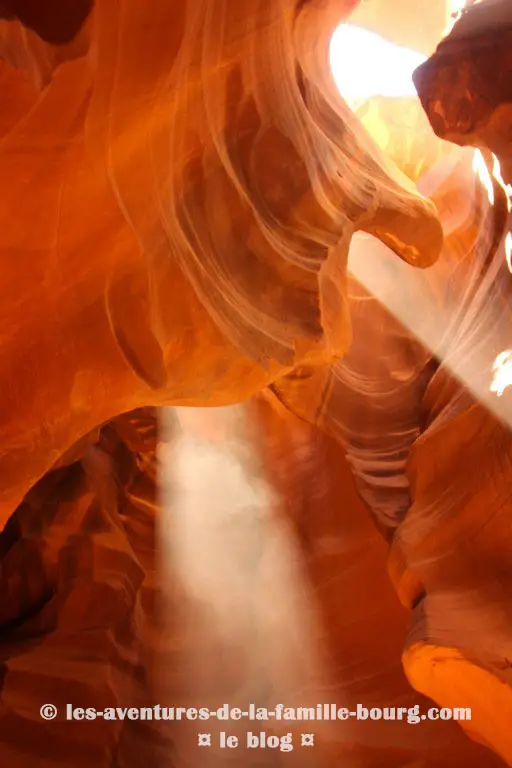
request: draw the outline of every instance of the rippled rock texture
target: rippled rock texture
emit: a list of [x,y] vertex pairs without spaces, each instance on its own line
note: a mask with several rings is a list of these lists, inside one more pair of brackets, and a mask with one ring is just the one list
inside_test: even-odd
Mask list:
[[[35,485],[11,517],[0,537],[2,604],[0,618],[0,651],[2,663],[2,682],[0,698],[0,759],[2,764],[27,768],[34,766],[74,765],[81,766],[163,765],[170,748],[155,722],[65,722],[66,703],[102,710],[107,707],[152,706],[157,700],[151,684],[155,659],[164,629],[159,625],[157,548],[155,544],[157,423],[150,409],[117,419],[89,437],[75,453]],[[56,720],[45,722],[38,713],[44,703],[55,704],[60,712]]]
[[[3,271],[1,275],[3,344],[1,379],[5,382],[0,419],[1,520],[3,525],[27,491],[77,439],[118,414],[141,406],[178,403],[219,405],[245,399],[300,362],[329,360],[344,352],[350,340],[344,287],[349,239],[358,228],[375,233],[408,261],[425,266],[437,258],[443,238],[435,210],[377,149],[338,95],[329,72],[328,40],[334,26],[352,9],[355,3],[253,0],[243,6],[219,0],[182,3],[98,0],[76,36],[61,47],[44,41],[35,19],[28,31],[15,19],[0,24],[2,87],[13,108],[2,115],[0,222]],[[59,3],[50,3],[47,18],[58,17]],[[9,9],[24,20],[21,7]]]
[[[0,349],[0,543],[1,763],[16,768],[68,765],[117,767],[198,765],[191,724],[62,721],[65,703],[96,707],[169,705],[191,694],[186,673],[194,677],[197,695],[243,695],[243,683],[269,698],[275,692],[381,706],[429,705],[473,707],[473,720],[462,729],[452,724],[359,723],[322,729],[313,755],[255,755],[254,765],[438,768],[512,765],[510,669],[510,393],[492,393],[493,364],[511,345],[506,192],[495,179],[493,204],[472,170],[472,151],[429,152],[426,175],[413,157],[403,164],[418,183],[418,188],[381,152],[337,94],[328,68],[328,40],[335,26],[356,8],[354,0],[249,0],[127,1],[16,3],[0,2],[0,183]],[[428,118],[442,138],[497,152],[507,175],[508,34],[505,4],[487,0],[465,16],[415,78]],[[234,466],[252,493],[208,501],[208,486],[177,450],[213,446],[222,456],[212,467]],[[246,439],[214,414],[159,436],[157,412],[161,406],[222,406],[244,401]],[[203,487],[206,519],[177,513],[185,481]],[[53,722],[41,722],[39,707],[54,702],[62,714]],[[226,764],[213,753],[199,764],[211,768]],[[498,51],[503,65],[493,76],[489,55]],[[196,536],[204,560],[192,558]],[[453,108],[464,94],[463,118]]]

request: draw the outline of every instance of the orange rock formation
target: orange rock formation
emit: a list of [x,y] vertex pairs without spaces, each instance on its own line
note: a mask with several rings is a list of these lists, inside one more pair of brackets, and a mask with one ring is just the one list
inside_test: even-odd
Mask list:
[[[358,4],[352,0],[186,0],[2,1],[0,7],[0,148],[1,348],[0,449],[0,547],[2,683],[0,701],[0,759],[13,768],[66,765],[126,768],[185,765],[177,747],[180,723],[123,721],[66,722],[61,716],[67,701],[88,708],[172,705],[184,692],[180,672],[187,646],[178,619],[188,604],[178,582],[165,583],[158,494],[157,415],[160,406],[219,406],[248,401],[248,418],[256,431],[250,446],[273,493],[272,518],[286,521],[313,598],[327,673],[329,697],[351,705],[472,707],[471,723],[345,723],[322,733],[314,756],[280,755],[276,765],[435,768],[512,765],[508,572],[510,568],[508,395],[498,400],[491,386],[494,359],[512,346],[508,325],[510,281],[504,242],[508,215],[507,191],[496,177],[490,197],[473,172],[471,150],[429,156],[430,170],[414,185],[375,144],[338,94],[328,68],[328,37]],[[500,14],[504,4],[488,0],[472,8],[415,77],[426,113],[437,133],[458,143],[485,147],[498,155],[508,177],[507,99],[496,86],[484,119],[453,126],[449,88],[466,92],[472,62],[484,97],[491,86],[486,55],[500,43],[504,65],[497,82],[507,84],[508,30],[485,30],[486,53],[471,54],[474,39],[480,40],[486,4]],[[242,660],[232,648],[221,674],[234,681]],[[52,723],[40,720],[39,709],[51,701],[61,713]],[[446,78],[444,52],[455,57],[460,78]],[[229,433],[207,438],[229,443]]]

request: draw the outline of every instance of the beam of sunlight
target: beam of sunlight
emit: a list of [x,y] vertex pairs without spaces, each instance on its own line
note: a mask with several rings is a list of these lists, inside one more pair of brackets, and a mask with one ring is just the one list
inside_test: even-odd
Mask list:
[[[387,247],[375,238],[365,233],[356,233],[351,244],[348,264],[349,272],[395,316],[425,347],[435,355],[468,390],[498,418],[512,426],[512,413],[507,399],[497,400],[512,383],[512,359],[508,346],[512,346],[512,335],[509,329],[509,315],[500,316],[498,307],[494,308],[491,321],[495,329],[492,343],[476,343],[471,355],[460,353],[455,347],[446,358],[446,330],[452,325],[459,308],[455,306],[447,306],[442,312],[438,302],[434,300],[424,273],[396,258]],[[497,266],[500,252],[508,265],[512,255],[512,237],[509,233],[499,245]],[[427,196],[430,192],[430,184],[435,184],[436,174],[419,185],[420,191]],[[485,174],[477,175],[491,199]],[[471,189],[468,189],[468,206],[474,205]],[[464,152],[468,156],[473,151],[467,148]],[[440,265],[435,265],[429,269],[435,271]]]
[[[180,681],[172,694],[177,706],[209,707],[214,710],[226,703],[246,711],[249,703],[273,709],[278,702],[290,706],[307,706],[311,697],[321,700],[319,652],[314,634],[319,629],[307,580],[302,571],[302,559],[291,527],[275,513],[279,503],[266,479],[245,405],[220,408],[161,408],[162,449],[160,454],[162,507],[163,570],[167,583],[175,585],[172,610],[179,653]],[[179,723],[174,738],[184,765],[192,765],[197,757],[197,731],[205,730],[214,734],[224,730],[245,740],[247,731],[272,733],[272,722],[236,722]],[[226,750],[202,750],[201,766],[225,766]],[[245,765],[274,765],[275,756],[262,763],[261,750],[248,751]],[[286,725],[285,731],[293,732],[293,723]]]
[[[512,352],[508,350],[498,353],[491,348],[481,349],[470,357],[454,354],[448,359],[442,355],[442,340],[458,307],[447,308],[443,313],[428,294],[422,297],[421,290],[414,293],[414,301],[409,300],[414,279],[410,271],[413,267],[397,260],[381,242],[369,235],[359,233],[353,238],[349,259],[349,272],[403,324],[433,355],[437,357],[468,390],[498,418],[512,426],[512,415],[509,402],[501,406],[491,394],[501,396],[506,388],[512,385]],[[396,260],[396,264],[391,265],[391,259]]]

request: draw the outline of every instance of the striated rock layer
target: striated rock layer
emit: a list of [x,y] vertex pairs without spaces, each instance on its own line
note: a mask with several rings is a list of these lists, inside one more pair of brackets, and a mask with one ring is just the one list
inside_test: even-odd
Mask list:
[[[410,689],[397,662],[401,652],[407,615],[399,606],[390,584],[385,576],[387,548],[373,525],[366,506],[356,494],[348,463],[339,444],[323,432],[286,413],[264,404],[259,406],[259,422],[264,432],[265,453],[273,480],[281,495],[284,513],[292,520],[295,537],[299,543],[304,567],[313,586],[327,662],[332,694],[349,702],[372,701],[377,706],[408,706],[418,703],[422,711],[433,704]],[[496,766],[505,764],[497,757],[469,741],[460,741],[461,732],[450,723],[429,723],[425,729],[399,723],[368,723],[360,722],[344,729],[342,724],[331,735],[330,753],[339,759],[332,765],[351,764],[345,738],[356,746],[352,759],[357,766],[357,753],[362,765],[475,765]],[[459,692],[450,705],[457,706],[466,700]]]
[[[242,6],[223,0],[195,0],[183,3],[98,0],[76,37],[60,48],[41,39],[36,18],[27,32],[16,20],[0,22],[1,75],[3,91],[14,96],[13,112],[2,118],[0,214],[1,247],[2,401],[0,408],[0,518],[3,525],[29,488],[81,437],[118,414],[141,406],[163,404],[216,405],[243,400],[301,362],[330,360],[344,352],[350,340],[344,283],[349,240],[358,228],[375,233],[405,259],[423,267],[436,259],[443,238],[435,210],[377,149],[337,94],[328,67],[328,41],[334,27],[354,8],[354,2],[252,0]],[[48,18],[61,7],[55,2],[48,5]]]
[[[251,445],[276,496],[271,515],[287,519],[316,609],[318,633],[326,660],[325,690],[351,701],[389,706],[428,701],[412,691],[399,666],[400,653],[411,686],[443,706],[471,706],[474,718],[463,726],[478,746],[452,725],[364,724],[323,734],[321,765],[439,767],[512,765],[510,670],[509,392],[499,402],[492,391],[494,359],[512,346],[509,327],[510,281],[504,244],[508,212],[503,185],[493,183],[494,206],[473,173],[471,155],[463,152],[436,165],[418,183],[426,198],[384,157],[337,95],[327,68],[327,36],[356,3],[196,0],[180,3],[98,0],[94,4],[1,2],[0,89],[7,108],[0,115],[1,378],[0,431],[1,672],[0,756],[7,766],[133,766],[178,764],[175,727],[158,723],[63,723],[62,710],[68,701],[98,708],[173,703],[184,643],[178,619],[179,594],[163,582],[155,526],[160,513],[156,497],[156,405],[224,405],[265,393],[253,406],[262,441]],[[505,3],[487,0],[468,13],[416,77],[423,104],[438,135],[465,145],[486,147],[499,155],[506,180],[510,177],[506,71],[508,35]],[[62,714],[50,724],[39,720],[39,707],[46,701],[56,704]],[[491,74],[489,51],[502,56],[504,77]],[[222,657],[229,680],[236,677],[238,655]],[[385,560],[401,605],[384,574]]]
[[[22,768],[64,765],[89,766],[169,765],[170,738],[162,732],[161,722],[66,721],[66,704],[93,708],[151,706],[157,702],[152,686],[154,658],[162,637],[158,596],[160,591],[156,553],[156,417],[149,409],[123,417],[107,425],[62,466],[47,474],[29,493],[0,536],[2,605],[0,616],[0,648],[2,671],[0,698],[0,761],[5,765]],[[38,712],[45,703],[58,707],[57,719],[45,723]]]

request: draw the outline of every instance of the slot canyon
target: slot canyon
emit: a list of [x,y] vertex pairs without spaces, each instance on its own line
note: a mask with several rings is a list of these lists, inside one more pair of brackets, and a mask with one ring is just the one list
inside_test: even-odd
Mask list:
[[512,765],[512,0],[0,0],[0,369],[0,765],[6,768],[257,768],[502,768]]

